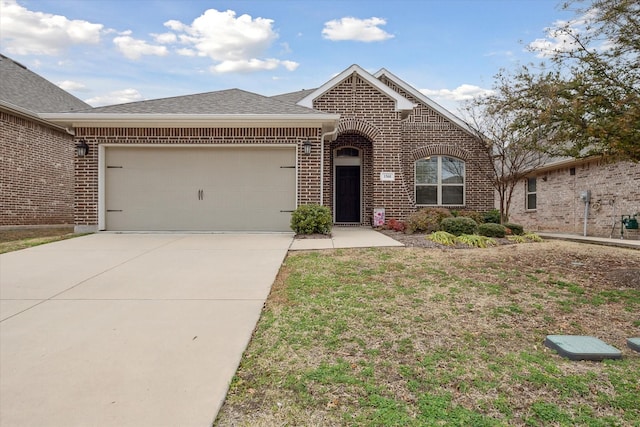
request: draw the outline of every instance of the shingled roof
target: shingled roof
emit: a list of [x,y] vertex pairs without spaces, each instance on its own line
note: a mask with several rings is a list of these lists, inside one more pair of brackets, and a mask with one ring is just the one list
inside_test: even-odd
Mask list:
[[253,115],[263,114],[268,115],[282,115],[327,114],[322,112],[271,97],[268,97],[238,89],[228,89],[219,91],[136,102],[95,108],[83,111],[89,113],[132,114],[182,114]]
[[65,112],[83,110],[92,107],[44,78],[32,72],[22,65],[5,56],[0,53],[0,103],[10,106],[14,106],[34,113]]

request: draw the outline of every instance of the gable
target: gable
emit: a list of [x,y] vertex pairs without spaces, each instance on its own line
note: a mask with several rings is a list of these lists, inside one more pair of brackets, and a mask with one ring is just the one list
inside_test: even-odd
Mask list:
[[411,111],[415,107],[414,103],[389,87],[359,66],[354,64],[330,80],[326,83],[303,98],[297,104],[304,107],[313,108],[314,101],[341,84],[353,75],[357,76],[381,93],[385,95],[393,101],[395,111]]

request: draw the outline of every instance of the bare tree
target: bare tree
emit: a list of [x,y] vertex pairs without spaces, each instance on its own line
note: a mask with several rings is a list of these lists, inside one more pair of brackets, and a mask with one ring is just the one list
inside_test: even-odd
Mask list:
[[538,138],[538,135],[527,134],[522,131],[512,131],[514,118],[508,111],[502,111],[496,107],[495,98],[490,94],[489,96],[479,97],[467,103],[464,108],[465,114],[476,137],[486,147],[492,169],[489,172],[490,178],[499,199],[500,223],[508,222],[510,209],[514,191],[519,182],[534,169],[542,165],[544,161],[544,154],[530,149],[532,140]]

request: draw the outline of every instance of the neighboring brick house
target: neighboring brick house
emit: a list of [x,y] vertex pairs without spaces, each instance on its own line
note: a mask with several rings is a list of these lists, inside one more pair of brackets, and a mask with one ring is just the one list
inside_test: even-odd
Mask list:
[[370,224],[374,209],[385,209],[387,218],[403,218],[422,206],[445,206],[456,209],[490,210],[494,203],[486,152],[465,123],[386,70],[372,74],[354,64],[319,88],[271,97],[266,97],[236,89],[103,107],[70,113],[43,114],[46,120],[74,130],[77,143],[86,142],[89,148],[87,156],[76,159],[76,196],[75,223],[78,230],[228,230],[289,231],[290,212],[298,205],[314,203],[330,206],[337,224]]
[[74,137],[64,128],[42,119],[40,113],[86,109],[90,106],[5,56],[0,55],[0,227],[7,228],[27,226],[73,224],[74,200]]
[[560,232],[583,235],[585,230],[585,202],[580,196],[585,192],[590,191],[589,205],[587,212],[586,231],[588,236],[621,238],[621,233],[625,239],[640,239],[638,230],[628,229],[621,223],[622,215],[629,216],[636,215],[640,221],[640,164],[626,161],[611,162],[601,158],[569,159],[553,159],[534,171],[517,185],[513,196],[509,221],[522,224],[527,230]]

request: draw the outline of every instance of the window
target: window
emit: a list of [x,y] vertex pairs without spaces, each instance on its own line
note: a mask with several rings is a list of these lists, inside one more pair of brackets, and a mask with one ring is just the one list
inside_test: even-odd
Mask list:
[[432,156],[424,159],[417,160],[415,163],[415,190],[416,204],[421,205],[464,205],[465,162],[455,158],[443,156]]
[[337,150],[336,157],[359,157],[360,154],[358,149],[351,147],[344,147],[346,148],[341,148]]
[[527,178],[526,189],[526,210],[536,210],[537,204],[537,194],[536,189],[537,185],[536,178]]

